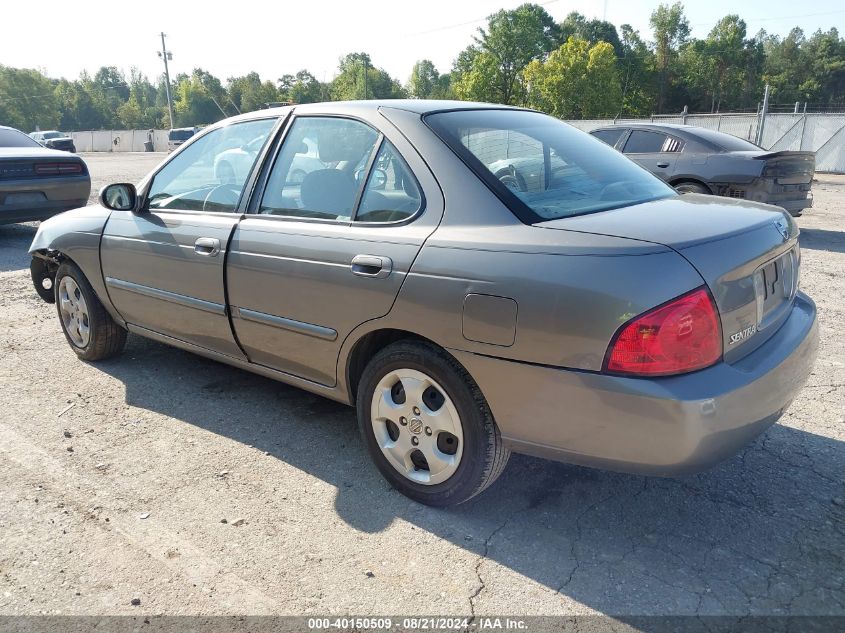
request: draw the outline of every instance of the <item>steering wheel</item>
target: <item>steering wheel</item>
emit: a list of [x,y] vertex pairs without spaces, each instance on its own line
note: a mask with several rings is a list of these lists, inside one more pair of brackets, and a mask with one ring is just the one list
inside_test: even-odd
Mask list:
[[[203,202],[202,211],[207,211],[210,204],[230,205],[234,209],[237,205],[240,199],[240,192],[233,190],[229,184],[222,184],[212,187],[206,195]],[[229,200],[212,200],[218,192],[225,192],[223,198],[229,197]]]
[[497,175],[499,181],[509,189],[515,193],[525,192],[527,188],[523,180],[518,175],[507,172],[503,172]]

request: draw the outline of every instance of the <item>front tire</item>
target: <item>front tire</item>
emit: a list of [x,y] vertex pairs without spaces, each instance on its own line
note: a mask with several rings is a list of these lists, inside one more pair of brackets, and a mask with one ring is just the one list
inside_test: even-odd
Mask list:
[[123,350],[128,332],[115,322],[105,309],[87,279],[78,267],[71,262],[65,261],[58,267],[54,285],[57,310],[62,329],[66,339],[79,358],[89,361],[101,360],[117,355]]
[[363,371],[357,396],[357,411],[360,430],[372,458],[383,475],[397,490],[418,502],[433,506],[451,506],[467,501],[490,486],[502,472],[510,455],[481,391],[466,371],[452,356],[431,343],[415,341],[399,341],[378,352]]

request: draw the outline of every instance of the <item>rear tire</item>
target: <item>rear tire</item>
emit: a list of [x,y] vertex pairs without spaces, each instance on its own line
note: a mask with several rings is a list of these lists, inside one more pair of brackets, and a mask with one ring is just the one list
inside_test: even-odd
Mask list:
[[494,482],[502,472],[510,455],[481,391],[469,374],[451,355],[433,344],[419,341],[399,341],[384,348],[373,357],[362,374],[357,395],[357,411],[360,430],[372,458],[384,477],[401,493],[423,504],[442,507],[462,503],[479,494]]
[[677,192],[681,194],[687,193],[710,194],[712,193],[708,188],[701,184],[693,182],[679,182],[674,187]]
[[89,361],[103,360],[119,354],[124,348],[128,332],[117,324],[105,309],[85,276],[75,264],[66,260],[57,269],[54,286],[56,306],[62,330],[68,343],[79,358]]

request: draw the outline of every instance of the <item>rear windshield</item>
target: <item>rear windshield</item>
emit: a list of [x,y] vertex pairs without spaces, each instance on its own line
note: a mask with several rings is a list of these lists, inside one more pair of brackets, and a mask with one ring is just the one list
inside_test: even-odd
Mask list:
[[169,140],[174,141],[183,141],[187,140],[193,136],[195,132],[191,129],[174,129],[169,132]]
[[11,129],[6,129],[0,128],[0,147],[40,147],[40,144],[31,138],[19,131]]
[[673,189],[601,141],[552,117],[534,112],[511,110],[471,110],[439,113],[427,116],[425,120],[432,130],[453,149],[523,222],[532,223],[618,208],[676,195]]
[[760,150],[762,148],[746,140],[723,132],[705,129],[690,130],[690,133],[726,151],[739,151]]

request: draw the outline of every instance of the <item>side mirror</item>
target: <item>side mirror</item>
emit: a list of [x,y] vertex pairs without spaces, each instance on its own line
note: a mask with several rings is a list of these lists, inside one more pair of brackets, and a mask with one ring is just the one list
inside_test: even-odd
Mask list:
[[112,210],[121,211],[130,211],[135,209],[137,201],[137,193],[134,185],[129,183],[117,183],[108,185],[102,188],[99,194],[99,201],[105,207]]

